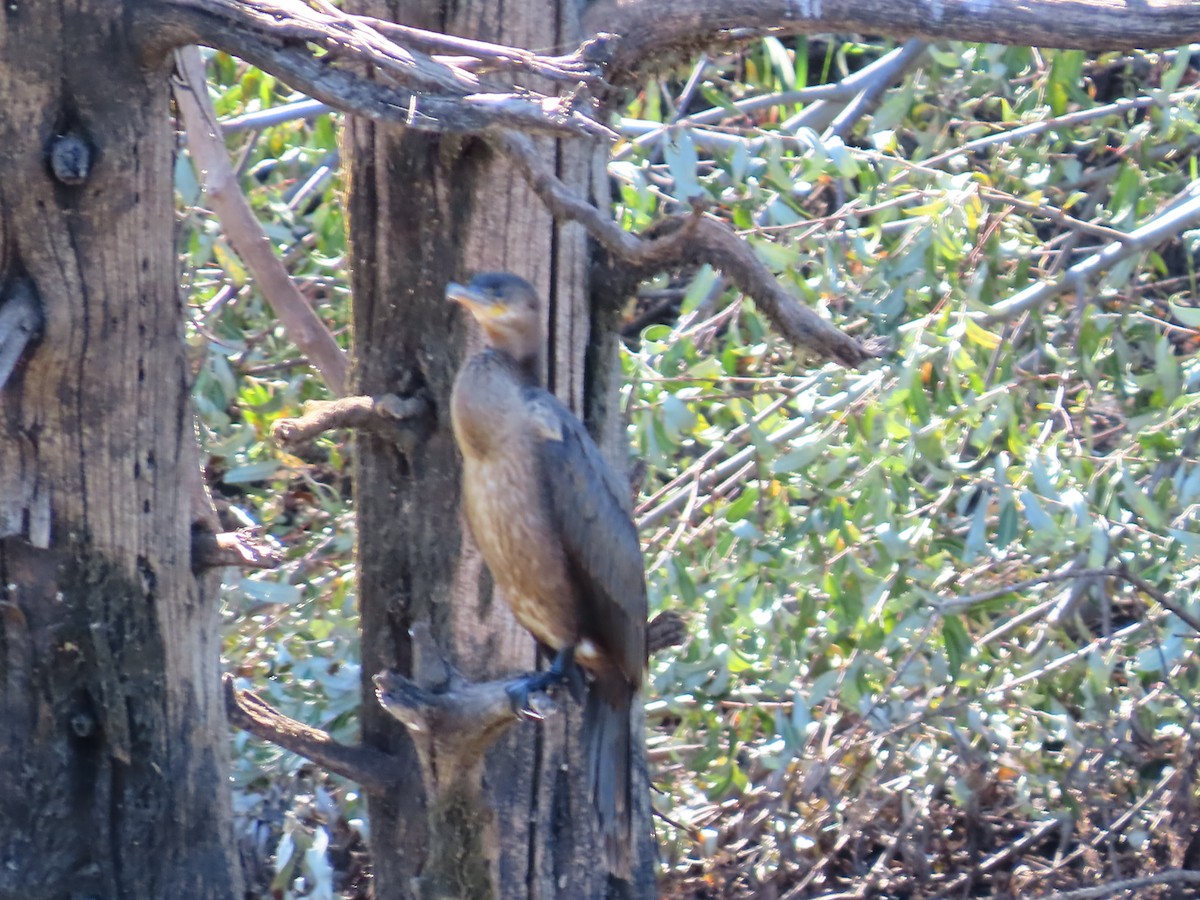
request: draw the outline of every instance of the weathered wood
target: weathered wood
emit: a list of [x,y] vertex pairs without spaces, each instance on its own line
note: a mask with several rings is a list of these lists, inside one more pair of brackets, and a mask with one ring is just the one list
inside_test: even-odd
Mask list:
[[61,4],[9,3],[0,19],[0,294],[17,280],[33,285],[44,316],[44,334],[0,393],[0,766],[6,784],[0,791],[0,897],[234,898],[242,896],[226,787],[227,732],[219,689],[216,584],[191,572],[190,490],[198,464],[183,343],[173,241],[172,142],[168,102],[169,69],[133,57],[122,4],[68,1]]
[[[434,636],[457,668],[471,681],[487,681],[534,669],[533,643],[492,591],[477,552],[464,535],[459,508],[459,462],[449,426],[448,399],[468,328],[443,297],[445,284],[484,269],[519,272],[550,300],[547,375],[554,391],[579,410],[593,383],[603,393],[616,360],[612,342],[584,368],[591,329],[588,283],[589,249],[580,225],[557,225],[517,172],[481,140],[407,133],[384,124],[353,120],[345,144],[351,169],[347,196],[354,264],[356,390],[365,394],[427,390],[438,416],[431,438],[404,458],[375,438],[359,439],[356,476],[364,678],[386,668],[412,674],[410,626],[430,620]],[[568,703],[562,714],[542,724],[520,723],[491,749],[484,778],[493,813],[480,840],[500,898],[654,896],[648,801],[644,779],[637,790],[647,798],[636,822],[635,885],[611,881],[601,869],[580,751],[580,709]],[[575,46],[580,36],[575,3],[558,0],[508,4],[485,0],[457,3],[449,21],[439,18],[440,3],[415,1],[390,6],[392,16],[405,24],[502,43],[538,49]],[[419,769],[413,760],[411,779],[386,795],[369,796],[378,896],[383,900],[404,895],[428,848]],[[591,148],[579,141],[556,144],[543,138],[536,145],[562,178],[587,197],[592,170]],[[364,740],[383,749],[412,754],[404,728],[382,709],[363,707]],[[352,12],[382,17],[390,8],[364,1],[353,3]]]

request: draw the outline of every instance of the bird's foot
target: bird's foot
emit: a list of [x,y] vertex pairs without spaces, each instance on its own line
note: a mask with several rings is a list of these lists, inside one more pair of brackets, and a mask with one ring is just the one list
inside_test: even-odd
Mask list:
[[548,689],[560,683],[560,677],[549,671],[532,673],[514,680],[506,688],[513,712],[520,719],[539,721],[544,720],[548,703],[553,708],[553,701],[550,697],[534,699],[538,695],[545,695]]
[[506,688],[514,713],[519,718],[541,721],[545,715],[536,709],[531,700],[531,695],[544,694],[550,689],[565,684],[570,694],[577,702],[581,702],[584,694],[584,678],[581,670],[574,660],[574,647],[567,647],[557,653],[549,669],[542,672],[532,673],[515,680]]

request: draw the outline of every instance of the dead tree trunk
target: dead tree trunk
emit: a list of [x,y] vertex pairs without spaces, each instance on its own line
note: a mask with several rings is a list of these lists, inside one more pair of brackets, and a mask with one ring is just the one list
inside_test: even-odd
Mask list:
[[[589,391],[608,392],[615,354],[587,352],[591,327],[588,287],[589,249],[581,227],[556,224],[516,171],[478,139],[407,132],[394,126],[355,118],[347,128],[351,173],[348,197],[354,275],[356,392],[426,392],[438,416],[433,433],[404,458],[375,438],[360,439],[356,477],[364,676],[389,667],[411,672],[410,627],[427,620],[441,648],[469,679],[489,680],[534,668],[533,642],[493,595],[478,553],[463,534],[459,497],[460,465],[449,424],[448,401],[453,377],[465,350],[466,325],[443,298],[445,284],[481,270],[505,269],[521,274],[549,299],[547,383],[577,409],[606,410],[603,396],[591,403]],[[463,896],[542,897],[654,896],[648,801],[637,812],[634,884],[608,881],[600,865],[579,751],[579,709],[537,725],[514,726],[490,753],[485,780],[494,818],[484,823],[482,840],[492,884],[461,883]],[[440,19],[440,2],[407,2],[395,8],[357,1],[352,11],[455,34],[537,49],[577,46],[579,35],[575,2],[552,0],[507,5],[490,0],[457,3],[449,20]],[[414,759],[403,784],[384,795],[370,795],[373,854],[380,899],[405,896],[428,847],[419,773]],[[592,149],[586,142],[541,140],[538,147],[564,180],[587,195]],[[362,714],[365,743],[412,754],[401,724],[369,703]],[[636,790],[646,797],[644,777]]]
[[[242,895],[225,785],[227,732],[219,687],[215,584],[191,573],[189,487],[199,479],[173,246],[172,137],[169,115],[169,60],[137,59],[122,4],[6,4],[0,27],[0,349],[19,360],[0,390],[0,724],[0,897],[234,898]],[[41,325],[40,344],[24,340]]]

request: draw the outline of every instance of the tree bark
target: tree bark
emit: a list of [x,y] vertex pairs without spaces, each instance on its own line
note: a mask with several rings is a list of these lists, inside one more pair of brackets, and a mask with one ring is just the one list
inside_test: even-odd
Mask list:
[[[493,679],[536,668],[532,640],[497,598],[460,516],[459,461],[448,418],[450,388],[468,341],[467,323],[443,297],[445,284],[482,270],[509,270],[528,278],[549,302],[546,372],[551,388],[577,409],[607,410],[616,356],[611,340],[589,355],[588,244],[578,224],[557,225],[516,171],[479,139],[421,134],[356,118],[347,127],[355,335],[355,390],[360,393],[428,394],[438,419],[430,438],[404,457],[374,437],[360,437],[355,476],[364,679],[387,667],[412,675],[411,625],[428,620],[444,653],[472,681]],[[484,880],[457,885],[462,895],[516,897],[654,896],[649,809],[643,764],[636,789],[643,802],[635,817],[634,884],[610,880],[602,870],[580,752],[578,707],[541,723],[515,725],[489,754],[485,782],[494,817],[484,823],[482,842],[489,864]],[[364,742],[410,758],[401,786],[369,797],[378,898],[405,897],[429,847],[419,771],[402,726],[381,708],[367,702],[362,715]],[[458,3],[449,19],[440,19],[440,3],[414,1],[389,8],[359,0],[350,11],[468,37],[539,49],[574,47],[580,36],[577,4],[568,0],[542,0],[514,5],[485,0]],[[540,139],[537,146],[562,177],[587,196],[594,148],[585,143]],[[593,384],[599,401],[587,402]]]
[[0,765],[6,784],[0,792],[0,897],[234,898],[242,895],[227,792],[227,732],[218,681],[219,640],[214,581],[191,573],[191,491],[199,476],[173,246],[172,138],[167,60],[137,59],[122,4],[7,4],[0,26],[0,307],[16,292],[37,298],[44,318],[44,335],[24,356],[0,394]]

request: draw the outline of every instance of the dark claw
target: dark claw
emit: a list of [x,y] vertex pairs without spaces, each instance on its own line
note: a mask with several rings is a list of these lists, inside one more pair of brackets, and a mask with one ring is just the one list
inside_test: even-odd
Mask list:
[[530,674],[513,681],[506,689],[514,714],[519,718],[524,720],[541,721],[545,718],[534,706],[529,695],[543,692],[560,682],[561,676],[549,671]]
[[514,713],[518,718],[539,721],[545,718],[530,701],[530,694],[545,693],[550,688],[565,684],[571,696],[578,702],[582,702],[585,685],[582,669],[574,663],[574,647],[567,647],[557,653],[550,668],[542,672],[528,674],[516,680],[506,688]]

